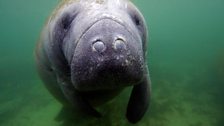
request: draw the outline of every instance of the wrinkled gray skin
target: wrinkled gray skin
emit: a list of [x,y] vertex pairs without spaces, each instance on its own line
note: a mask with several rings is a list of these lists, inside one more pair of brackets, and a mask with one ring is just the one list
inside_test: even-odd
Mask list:
[[147,30],[145,22],[143,17],[135,6],[130,1],[124,0],[64,0],[52,14],[43,30],[41,37],[36,49],[36,59],[38,71],[48,90],[66,107],[73,108],[94,116],[101,117],[100,113],[96,111],[94,107],[104,103],[116,96],[122,89],[128,86],[133,86],[133,88],[127,108],[126,118],[132,123],[138,122],[142,117],[148,108],[150,97],[150,82],[146,59],[146,52]]

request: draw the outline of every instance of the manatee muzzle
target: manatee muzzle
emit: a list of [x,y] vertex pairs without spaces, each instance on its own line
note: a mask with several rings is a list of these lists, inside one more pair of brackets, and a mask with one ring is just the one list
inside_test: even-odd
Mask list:
[[126,86],[137,84],[142,79],[144,71],[144,62],[143,55],[142,44],[141,40],[133,35],[135,33],[128,29],[125,25],[112,19],[102,19],[93,24],[82,36],[78,42],[76,46],[71,64],[71,76],[72,82],[74,86],[77,90],[86,91],[97,90],[114,89]]

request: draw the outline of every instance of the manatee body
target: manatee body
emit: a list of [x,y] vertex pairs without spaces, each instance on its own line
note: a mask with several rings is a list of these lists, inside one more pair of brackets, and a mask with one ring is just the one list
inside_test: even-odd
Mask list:
[[143,17],[137,8],[128,0],[63,0],[49,18],[43,30],[36,49],[36,61],[39,74],[50,93],[66,107],[72,107],[85,113],[99,117],[101,114],[95,110],[95,107],[104,103],[112,99],[127,86],[133,86],[132,92],[128,103],[126,117],[132,123],[138,122],[142,117],[148,108],[150,97],[150,82],[148,69],[146,59],[147,28]]

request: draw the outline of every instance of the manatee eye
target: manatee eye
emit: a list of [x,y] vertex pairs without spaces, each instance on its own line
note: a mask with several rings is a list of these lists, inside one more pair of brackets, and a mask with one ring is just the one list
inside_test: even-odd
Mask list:
[[134,23],[138,26],[140,25],[140,20],[138,16],[137,15],[133,15],[132,20],[133,18]]
[[70,17],[69,19],[69,16],[65,16],[62,20],[62,25],[63,29],[68,29],[68,28],[70,25],[72,21]]
[[139,13],[138,11],[131,9],[129,11],[129,15],[134,24],[135,26],[136,24],[136,27],[140,30],[141,30],[143,26],[143,22],[142,18]]
[[66,15],[65,13],[61,20],[61,25],[64,30],[68,30],[69,29],[72,22],[75,18],[77,15],[77,13],[69,14],[67,13]]

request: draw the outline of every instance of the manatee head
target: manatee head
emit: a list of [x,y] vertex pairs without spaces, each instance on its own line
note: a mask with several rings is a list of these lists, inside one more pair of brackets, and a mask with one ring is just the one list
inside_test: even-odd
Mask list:
[[141,81],[145,70],[145,62],[146,34],[147,36],[146,26],[143,17],[133,4],[125,0],[122,1],[118,0],[100,0],[91,2],[87,1],[78,2],[73,4],[66,5],[67,7],[60,11],[61,15],[56,23],[57,25],[56,29],[59,39],[61,39],[61,50],[69,67],[72,84],[77,90],[84,91],[114,89],[136,84]]

